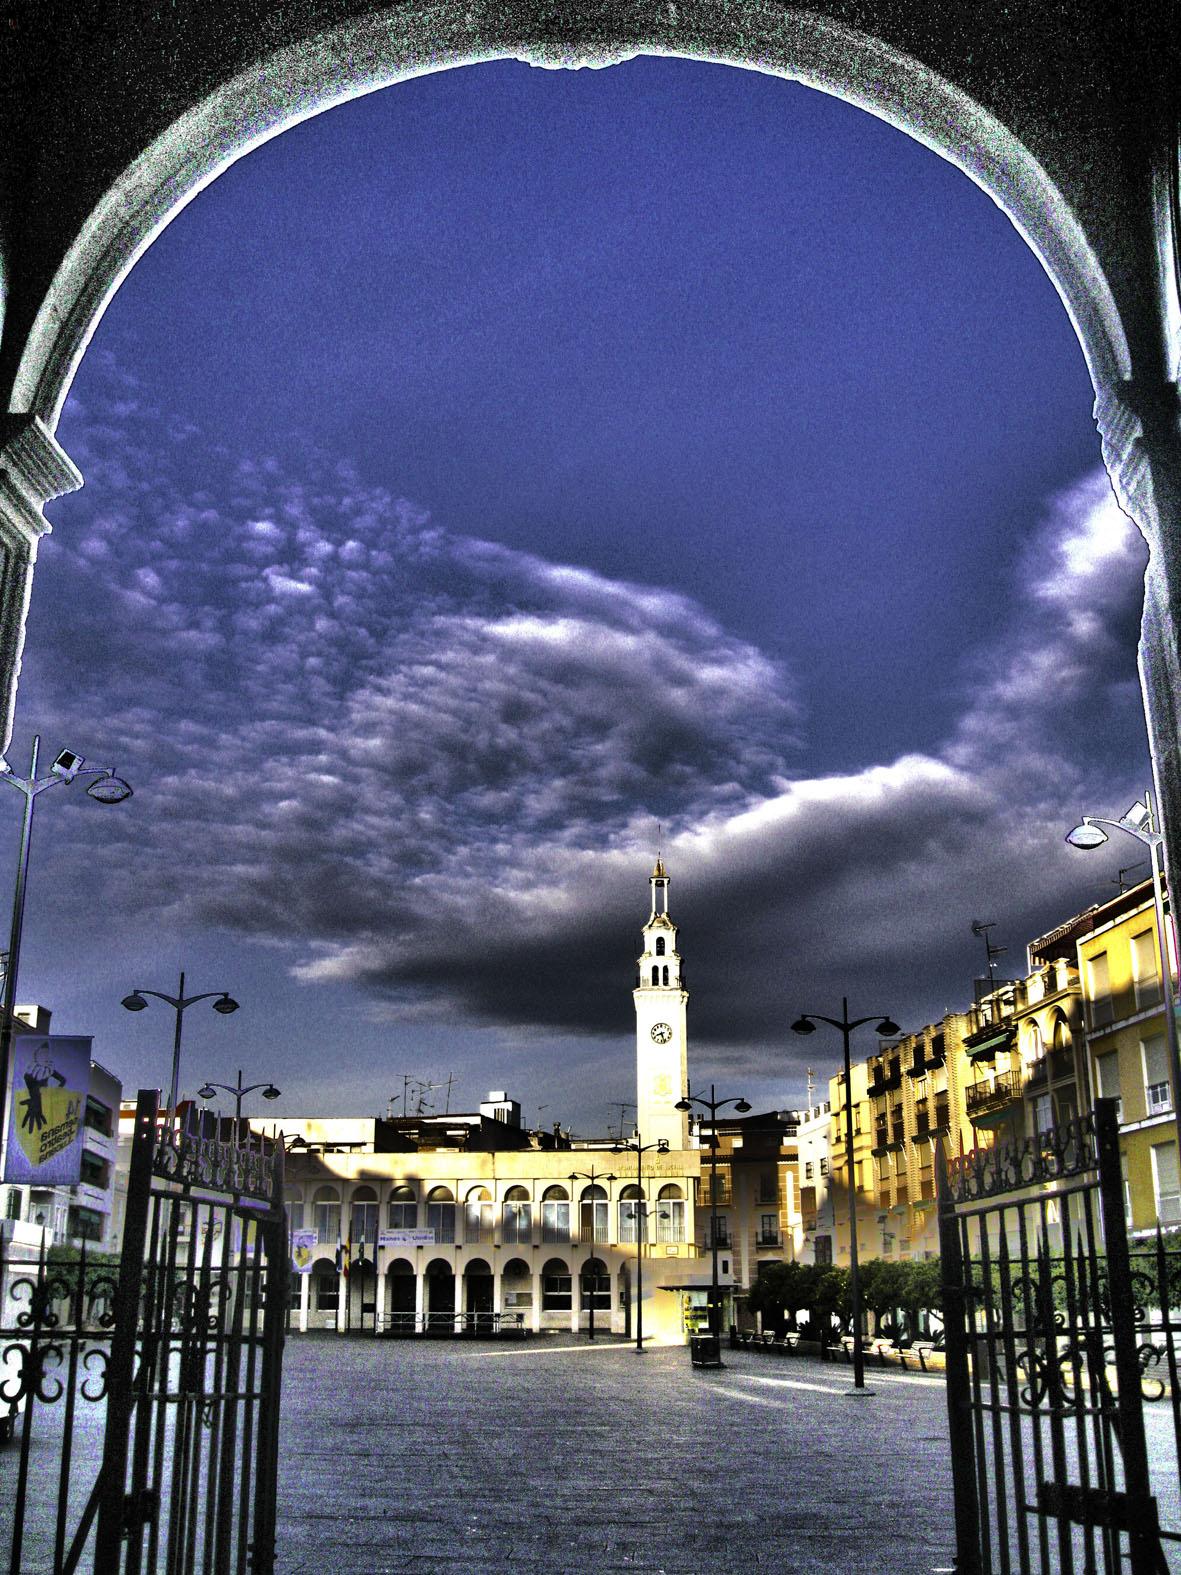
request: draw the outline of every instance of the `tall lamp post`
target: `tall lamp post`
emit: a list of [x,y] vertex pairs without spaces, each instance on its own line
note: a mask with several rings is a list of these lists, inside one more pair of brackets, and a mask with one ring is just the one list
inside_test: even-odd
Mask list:
[[28,778],[17,777],[8,762],[0,756],[0,778],[22,793],[24,805],[3,997],[3,1019],[0,1023],[0,1149],[7,1141],[7,1094],[11,1073],[11,1059],[20,950],[22,936],[32,824],[36,798],[45,790],[59,784],[67,785],[77,779],[91,778],[86,794],[100,803],[117,804],[132,796],[132,788],[109,767],[87,767],[82,756],[68,749],[60,750],[46,777],[37,777],[40,736],[35,735],[32,746]]
[[208,1081],[198,1091],[198,1097],[207,1100],[214,1098],[218,1090],[222,1091],[234,1097],[236,1102],[235,1127],[236,1137],[240,1132],[242,1100],[249,1093],[262,1089],[264,1099],[272,1100],[281,1096],[281,1091],[271,1082],[261,1082],[244,1086],[242,1082],[242,1073],[239,1068],[236,1085],[230,1085]]
[[[850,1232],[850,1274],[853,1324],[854,1394],[870,1393],[864,1386],[864,1358],[861,1325],[861,1296],[857,1241],[856,1182],[854,1159],[850,1039],[852,1030],[874,1020],[877,1014],[853,1020],[849,1020],[847,998],[842,998],[842,1018],[838,1019],[814,1013],[802,1014],[792,1026],[792,1031],[804,1035],[812,1033],[818,1021],[826,1023],[842,1031],[845,1090],[846,1160]],[[879,1017],[875,1031],[880,1035],[894,1035],[900,1031],[897,1025],[887,1017]]]
[[125,1009],[135,1012],[144,1010],[148,1003],[145,997],[154,997],[173,1007],[176,1015],[170,1085],[167,1109],[171,1115],[175,1114],[179,1090],[179,1075],[182,1031],[182,1015],[185,1009],[199,1001],[209,999],[214,1001],[214,1010],[223,1015],[231,1014],[239,1009],[239,1003],[226,992],[208,992],[184,997],[185,973],[181,971],[177,998],[157,991],[136,989],[123,999],[121,1003]]
[[[586,1179],[593,1189],[600,1181],[614,1182],[616,1178],[614,1173],[601,1173],[592,1165],[588,1172],[573,1172],[569,1178],[572,1184],[579,1179]],[[592,1343],[595,1338],[595,1326],[594,1315],[595,1311],[594,1290],[592,1285],[589,1304],[589,1339]],[[592,1222],[592,1258],[596,1244]],[[579,1284],[581,1289],[581,1276],[579,1276]],[[592,1211],[594,1201],[592,1198]]]
[[646,1200],[643,1193],[642,1168],[642,1155],[649,1151],[664,1153],[669,1151],[669,1139],[662,1139],[646,1144],[642,1143],[640,1134],[637,1130],[632,1141],[612,1144],[611,1153],[634,1153],[637,1157],[637,1189],[640,1195],[638,1199],[637,1229],[636,1352],[643,1354],[642,1311],[642,1271],[644,1238],[646,1234]]
[[744,1098],[736,1096],[722,1099],[716,1098],[715,1086],[711,1083],[709,1097],[694,1094],[690,1091],[674,1105],[677,1110],[689,1112],[695,1102],[710,1112],[710,1150],[711,1246],[712,1254],[710,1308],[710,1332],[716,1341],[720,1341],[720,1309],[718,1259],[718,1227],[716,1169],[718,1142],[716,1127],[717,1110],[732,1103],[738,1113],[745,1114],[753,1107]]
[[1076,848],[1090,850],[1106,844],[1108,838],[1104,826],[1125,832],[1149,848],[1156,934],[1160,958],[1166,1037],[1170,1066],[1174,1120],[1178,1138],[1178,1153],[1181,1157],[1181,1052],[1179,1048],[1175,988],[1163,901],[1161,857],[1164,839],[1156,824],[1151,795],[1146,792],[1143,800],[1137,801],[1118,820],[1086,815],[1066,836],[1067,843]]

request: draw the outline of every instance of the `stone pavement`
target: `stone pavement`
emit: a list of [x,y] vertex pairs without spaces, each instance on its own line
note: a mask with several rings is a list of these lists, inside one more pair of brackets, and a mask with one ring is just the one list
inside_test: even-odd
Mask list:
[[662,1572],[666,1575],[713,1575],[754,1570],[834,1575],[919,1575],[952,1565],[954,1543],[943,1380],[888,1371],[867,1374],[873,1397],[849,1399],[850,1371],[805,1359],[769,1360],[755,1353],[727,1352],[723,1371],[693,1371],[685,1348],[637,1353],[628,1345],[537,1340],[518,1345],[405,1342],[309,1335],[290,1339],[286,1347],[280,1487],[279,1575],[383,1575],[387,1572]]

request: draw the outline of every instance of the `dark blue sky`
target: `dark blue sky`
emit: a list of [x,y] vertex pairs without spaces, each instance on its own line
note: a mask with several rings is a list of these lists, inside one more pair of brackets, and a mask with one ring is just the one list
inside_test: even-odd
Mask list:
[[[35,725],[124,764],[140,790],[117,824],[56,803],[64,833],[39,854],[43,882],[81,858],[101,885],[111,976],[189,957],[243,973],[256,998],[250,1053],[282,1064],[297,1107],[372,1108],[408,1056],[459,1076],[463,1104],[505,1084],[592,1128],[632,1081],[630,975],[657,818],[663,821],[691,977],[694,1075],[742,1075],[753,1094],[786,1101],[803,1085],[781,1028],[801,1007],[867,991],[910,1027],[966,999],[977,960],[968,919],[995,918],[1013,948],[1096,894],[1109,873],[1062,852],[1057,825],[1081,810],[1120,811],[1146,769],[1133,663],[1141,551],[1106,501],[1082,355],[1049,280],[999,209],[956,170],[871,116],[793,84],[720,66],[642,59],[601,72],[544,72],[505,62],[420,78],[299,125],[239,162],[178,216],[136,267],[100,324],[58,433],[89,479],[81,495],[59,501],[38,574],[18,717],[17,754]],[[136,1082],[145,1033],[68,976],[69,914],[51,898],[33,919],[21,994],[61,1003],[63,1031],[100,1030],[99,1053]],[[308,1020],[341,1045],[347,1078],[328,1078]]]

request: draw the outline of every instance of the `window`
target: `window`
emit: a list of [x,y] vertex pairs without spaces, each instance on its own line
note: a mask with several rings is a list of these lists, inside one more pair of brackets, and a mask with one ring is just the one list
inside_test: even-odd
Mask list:
[[1144,1072],[1147,1111],[1150,1116],[1172,1110],[1172,1101],[1165,1038],[1163,1033],[1141,1041]]
[[778,1215],[765,1213],[760,1216],[759,1244],[765,1246],[777,1246],[779,1241]]
[[1118,1052],[1114,1051],[1095,1057],[1096,1083],[1099,1097],[1116,1099],[1117,1103],[1117,1119],[1123,1119]]
[[88,1096],[85,1107],[84,1122],[85,1126],[104,1135],[110,1136],[112,1132],[112,1113],[110,1109],[92,1096]]
[[643,1194],[637,1186],[629,1185],[623,1189],[618,1206],[619,1223],[618,1240],[620,1244],[636,1244],[639,1239],[639,1233],[642,1228],[643,1202]]
[[103,1234],[104,1216],[96,1211],[80,1206],[76,1206],[69,1209],[69,1237],[95,1242],[101,1241]]
[[304,1210],[302,1189],[297,1186],[290,1186],[285,1189],[284,1199],[288,1218],[288,1225],[290,1230],[299,1230],[303,1228],[303,1216]]
[[580,1205],[580,1240],[584,1243],[606,1243],[608,1239],[608,1203],[606,1190],[596,1185],[590,1185],[583,1190]]
[[504,1245],[530,1245],[532,1238],[531,1205],[527,1190],[520,1186],[514,1186],[505,1193],[502,1218],[502,1241]]
[[669,983],[669,969],[667,965],[665,965],[662,970],[663,976],[662,984],[666,987]]
[[659,966],[653,964],[651,976],[651,982],[653,986],[657,986],[659,983],[659,975],[660,971]]
[[435,1187],[427,1195],[427,1227],[434,1231],[434,1240],[436,1244],[453,1243],[455,1239],[455,1203],[451,1191],[445,1187]]
[[1030,1065],[1039,1062],[1044,1056],[1044,1044],[1038,1023],[1034,1022],[1029,1025],[1026,1050],[1026,1060]]
[[1143,1010],[1159,1004],[1161,1000],[1160,977],[1154,933],[1150,928],[1132,937],[1130,945],[1136,1009]]
[[376,1243],[378,1227],[378,1204],[376,1191],[372,1187],[364,1186],[355,1189],[352,1195],[350,1215],[350,1235],[354,1244],[359,1244],[362,1240],[369,1244]]
[[467,1196],[465,1212],[465,1242],[472,1244],[487,1244],[493,1241],[494,1206],[491,1200],[491,1195],[487,1188],[481,1186],[470,1190]]
[[316,1307],[318,1311],[336,1311],[339,1299],[339,1277],[333,1269],[317,1267],[314,1275]]
[[408,1230],[417,1228],[417,1200],[412,1187],[401,1185],[392,1189],[387,1210],[388,1227],[392,1229]]
[[10,1187],[7,1194],[6,1207],[6,1218],[13,1220],[20,1220],[22,1216],[22,1195],[19,1189],[15,1187]]
[[823,1177],[828,1175],[828,1159],[822,1157],[819,1161],[819,1174]]
[[1034,1103],[1033,1112],[1035,1137],[1039,1137],[1053,1130],[1054,1122],[1052,1100],[1048,1093],[1037,1097]]
[[570,1311],[572,1306],[572,1277],[567,1266],[562,1260],[552,1259],[545,1263],[542,1274],[542,1309],[548,1311]]
[[1090,999],[1090,1015],[1092,1028],[1112,1023],[1113,1017],[1107,952],[1100,952],[1087,961],[1088,992]]
[[685,1202],[681,1188],[675,1184],[667,1184],[659,1189],[657,1201],[657,1242],[664,1244],[682,1243],[685,1239]]
[[665,956],[665,938],[662,936],[657,936],[655,943],[655,956]]
[[551,1186],[544,1191],[542,1202],[542,1243],[564,1243],[570,1240],[570,1208],[567,1191],[559,1186]]
[[84,1149],[81,1157],[79,1178],[82,1183],[101,1189],[107,1187],[108,1167],[104,1161]]
[[812,1161],[806,1161],[804,1166],[805,1180],[813,1180],[814,1165]]
[[340,1235],[341,1209],[339,1192],[334,1187],[327,1186],[318,1188],[312,1199],[313,1227],[316,1231],[318,1244],[335,1244]]
[[1163,1227],[1181,1225],[1181,1181],[1178,1170],[1177,1147],[1174,1141],[1151,1146],[1152,1167],[1158,1219]]
[[604,1263],[600,1260],[592,1258],[586,1261],[581,1272],[580,1294],[581,1309],[586,1310],[591,1309],[609,1311],[611,1306],[610,1283],[610,1276]]

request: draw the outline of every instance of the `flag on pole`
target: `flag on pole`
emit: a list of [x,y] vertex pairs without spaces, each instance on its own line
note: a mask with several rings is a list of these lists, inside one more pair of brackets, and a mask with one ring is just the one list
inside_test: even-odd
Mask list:
[[338,1225],[338,1238],[335,1251],[334,1262],[334,1266],[338,1275],[342,1273],[343,1253],[343,1246]]
[[341,1270],[342,1276],[347,1279],[349,1274],[353,1254],[352,1247],[351,1224],[350,1226],[350,1232],[348,1237]]

